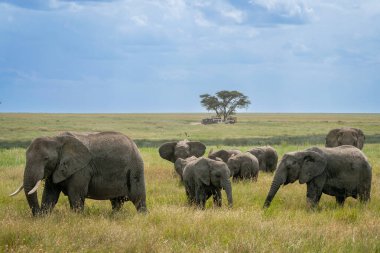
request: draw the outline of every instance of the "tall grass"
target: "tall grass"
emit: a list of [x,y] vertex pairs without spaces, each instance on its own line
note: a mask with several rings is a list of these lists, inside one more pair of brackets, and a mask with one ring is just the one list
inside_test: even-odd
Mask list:
[[[70,210],[67,197],[62,195],[54,211],[49,216],[33,218],[22,193],[11,199],[8,194],[17,188],[22,180],[25,158],[25,148],[11,147],[0,149],[0,173],[2,180],[0,187],[0,252],[33,252],[217,252],[380,252],[380,142],[365,144],[364,150],[373,167],[372,198],[370,204],[364,205],[349,197],[343,208],[336,206],[334,197],[323,195],[318,209],[314,211],[308,209],[306,203],[306,186],[296,183],[280,188],[269,209],[263,211],[262,206],[272,180],[273,174],[260,173],[257,182],[245,182],[233,183],[234,208],[229,209],[226,204],[226,197],[223,192],[223,208],[213,208],[211,199],[207,202],[206,210],[202,211],[187,205],[184,188],[179,183],[172,164],[160,158],[156,146],[139,147],[144,159],[149,213],[145,215],[138,214],[131,203],[127,202],[120,212],[115,213],[111,211],[111,205],[109,201],[86,200],[84,214],[74,213]],[[251,135],[261,139],[267,136],[283,136],[287,130],[281,130],[273,121],[286,123],[290,129],[288,135],[307,135],[312,124],[307,122],[317,122],[315,133],[319,134],[341,121],[348,122],[353,126],[360,126],[371,135],[380,135],[379,125],[380,117],[370,117],[366,115],[336,115],[337,119],[330,125],[334,115],[257,115],[243,116],[240,123],[233,126],[227,125],[205,126],[196,125],[198,130],[187,130],[190,134],[209,141],[208,149],[221,147],[248,150],[253,146],[238,142],[228,146],[222,142],[216,142],[230,135],[228,131],[234,128],[237,133],[232,133],[230,138],[241,138],[250,131],[248,127],[255,118],[265,127]],[[108,130],[124,131],[124,123],[128,120],[118,119],[125,115],[105,115],[104,118],[93,115],[29,115],[25,118],[20,115],[1,115],[3,121],[1,127],[12,125],[16,117],[20,129],[13,135],[0,134],[2,139],[11,142],[23,139],[28,140],[38,136],[39,132],[34,130],[28,131],[33,125],[37,127],[41,119],[47,120],[45,135],[67,130],[94,130],[84,126],[92,125],[107,126],[107,119],[111,122]],[[138,126],[153,117],[158,129],[169,121],[176,125],[172,131],[156,139],[176,139],[178,133],[185,129],[198,115],[162,115],[144,116],[139,115],[132,125]],[[284,141],[274,146],[281,157],[286,152],[305,149],[311,145],[308,141],[301,143],[288,143]],[[154,134],[148,132],[144,135],[137,127],[131,134],[142,139],[150,140]],[[84,123],[68,129],[72,121]],[[217,137],[213,131],[224,132],[223,136]],[[56,119],[66,123],[62,125],[53,123]],[[213,137],[206,138],[206,133]]]

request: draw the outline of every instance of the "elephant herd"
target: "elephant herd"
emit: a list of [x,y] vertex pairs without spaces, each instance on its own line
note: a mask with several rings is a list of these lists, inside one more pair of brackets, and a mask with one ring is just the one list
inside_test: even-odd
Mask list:
[[[245,152],[238,150],[226,150],[210,151],[207,157],[203,157],[207,148],[202,142],[185,140],[165,143],[158,148],[160,157],[171,162],[183,183],[189,203],[204,209],[207,199],[213,196],[214,206],[222,206],[222,189],[226,192],[228,204],[232,208],[233,202],[231,176],[233,181],[242,180],[258,181],[259,172],[275,172],[269,192],[263,206],[268,207],[280,186],[298,181],[307,185],[307,202],[312,208],[317,205],[323,193],[336,197],[337,204],[343,205],[347,197],[359,198],[363,202],[367,202],[370,198],[372,173],[368,160],[362,151],[365,138],[362,130],[353,128],[332,129],[327,135],[325,148],[313,147],[302,151],[286,153],[278,163],[277,151],[268,146],[254,148]],[[143,159],[135,143],[125,135],[115,132],[90,133],[84,134],[66,132],[54,137],[41,137],[33,140],[26,152],[26,162],[23,183],[11,196],[17,195],[23,188],[28,203],[33,215],[39,215],[51,212],[58,200],[61,192],[68,197],[71,208],[77,211],[83,211],[85,199],[110,200],[113,210],[119,210],[125,201],[131,201],[139,212],[147,212]],[[41,204],[38,202],[37,190],[43,179],[45,183]]]
[[278,159],[277,152],[271,147],[258,147],[246,152],[242,152],[238,150],[219,150],[215,152],[210,151],[207,158],[203,157],[206,147],[204,143],[184,140],[182,141],[165,143],[159,147],[159,153],[162,158],[172,162],[174,161],[174,168],[184,185],[189,204],[195,203],[198,207],[205,208],[205,201],[213,195],[214,205],[221,206],[221,189],[225,190],[227,197],[229,206],[232,207],[233,202],[230,176],[235,180],[240,180],[249,179],[256,181],[258,177],[259,170],[273,172],[276,167]]

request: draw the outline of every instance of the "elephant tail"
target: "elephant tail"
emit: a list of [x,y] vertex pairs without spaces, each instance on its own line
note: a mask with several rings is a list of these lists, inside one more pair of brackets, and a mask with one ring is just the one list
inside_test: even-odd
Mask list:
[[129,194],[131,191],[131,170],[127,170],[126,180],[128,192]]

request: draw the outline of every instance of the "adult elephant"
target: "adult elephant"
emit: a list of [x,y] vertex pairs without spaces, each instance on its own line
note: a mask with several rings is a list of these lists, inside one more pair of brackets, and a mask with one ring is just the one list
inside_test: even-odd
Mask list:
[[255,181],[257,181],[259,170],[259,164],[258,160],[255,156],[248,152],[244,152],[246,153],[242,153],[235,155],[233,155],[228,159],[227,164],[231,174],[234,180],[245,179],[252,179]]
[[213,149],[212,149],[209,151],[208,158],[215,160],[217,160],[217,158],[219,158],[225,162],[226,163],[227,163],[229,158],[233,155],[236,155],[241,153],[241,151],[239,150],[224,150],[224,149],[216,151],[213,152]]
[[336,202],[342,206],[346,198],[351,196],[355,198],[359,197],[362,202],[367,202],[370,198],[371,182],[372,176],[371,167],[365,155],[358,149],[351,146],[345,145],[333,148],[322,148],[314,147],[304,151],[287,153],[282,159],[277,169],[270,189],[263,207],[268,207],[279,188],[282,184],[286,185],[294,182],[298,179],[300,184],[307,183],[307,200],[311,207],[315,207],[319,202],[320,198],[323,193],[336,197]]
[[206,147],[204,144],[198,141],[194,141],[182,140],[184,141],[172,142],[168,142],[163,144],[159,147],[159,151],[160,157],[173,163],[179,158],[185,159],[192,156],[199,157],[203,156],[204,152],[205,154]]
[[264,146],[260,147],[257,147],[250,150],[248,152],[255,156],[258,159],[259,163],[260,170],[266,172],[272,172],[276,170],[278,159],[278,155],[276,151],[273,147],[269,146]]
[[232,207],[233,202],[232,193],[232,189],[230,181],[230,172],[227,166],[224,162],[206,158],[201,157],[188,162],[183,171],[183,179],[188,200],[190,204],[194,203],[203,209],[205,208],[205,203],[209,197],[213,196],[215,206],[221,206],[222,200],[221,189],[225,190],[227,197],[229,206]]
[[342,128],[332,129],[328,134],[327,133],[325,146],[328,147],[335,147],[343,145],[349,145],[354,146],[360,149],[363,149],[365,138],[365,136],[362,130],[357,128],[350,128],[344,127],[346,128]]
[[[132,201],[138,211],[143,212],[147,211],[144,172],[144,165],[138,149],[134,142],[123,134],[115,132],[100,132],[102,133],[84,134],[65,133],[54,137],[41,137],[34,140],[26,151],[26,164],[23,184],[12,196],[24,188],[27,200],[33,215],[44,213],[52,210],[56,204],[61,192],[67,195],[72,209],[83,211],[85,198],[100,200],[111,200],[112,208],[116,210],[120,209],[124,201],[128,200]],[[46,180],[40,207],[36,191],[42,180]]]

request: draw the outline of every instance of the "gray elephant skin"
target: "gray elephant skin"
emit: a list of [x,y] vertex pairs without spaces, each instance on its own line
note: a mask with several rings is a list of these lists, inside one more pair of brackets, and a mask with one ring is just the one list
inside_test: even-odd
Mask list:
[[[123,134],[115,132],[102,132],[91,134],[80,134],[66,133],[53,137],[41,137],[34,140],[26,151],[26,164],[23,184],[16,193],[24,188],[25,194],[33,215],[43,214],[52,210],[56,204],[61,192],[68,196],[70,207],[77,211],[83,211],[85,198],[100,200],[111,200],[112,208],[117,211],[126,200],[132,201],[138,211],[146,212],[146,196],[144,174],[144,165],[138,149],[134,142]],[[41,180],[46,180],[40,207],[36,191]]]
[[173,142],[169,142],[162,144],[159,148],[159,153],[160,157],[173,163],[179,158],[185,159],[192,156],[199,157],[203,156],[204,152],[205,154],[206,147],[204,144],[198,141],[194,141],[182,140],[184,141]]
[[247,152],[249,152],[257,158],[259,162],[260,170],[266,172],[274,172],[277,166],[278,159],[278,155],[276,151],[273,147],[267,146],[263,146],[261,147],[257,147],[252,149]]
[[209,152],[208,157],[209,158],[214,160],[218,160],[216,159],[219,158],[225,162],[226,164],[228,160],[232,155],[236,155],[241,153],[241,151],[239,150],[225,150],[223,149],[213,152],[212,148]]
[[275,173],[272,184],[263,207],[269,207],[272,200],[281,185],[286,185],[294,182],[298,179],[300,184],[307,183],[307,201],[310,206],[314,207],[318,205],[322,193],[335,196],[337,204],[343,205],[346,198],[351,196],[355,198],[359,197],[360,202],[365,202],[369,201],[370,197],[372,174],[372,170],[368,160],[361,150],[351,146],[346,145],[333,148],[322,148],[314,147],[303,151],[287,153],[283,157]]
[[174,164],[174,167],[176,172],[180,177],[181,181],[183,181],[183,171],[186,165],[190,162],[198,159],[197,157],[193,156],[187,158],[186,159],[178,158]]
[[224,162],[201,157],[187,163],[183,172],[183,179],[189,204],[195,204],[204,210],[207,199],[213,195],[214,205],[220,207],[222,204],[222,198],[221,189],[224,189],[226,193],[229,206],[232,207],[233,203],[232,192],[232,188],[230,180],[230,172],[227,166]]
[[236,180],[252,179],[255,181],[257,181],[259,170],[259,164],[258,160],[255,156],[248,152],[244,152],[246,153],[242,153],[235,155],[233,155],[228,159],[227,164],[233,179]]
[[357,128],[349,128],[345,127],[347,128],[342,128],[332,129],[328,134],[327,133],[325,146],[328,147],[335,147],[345,145],[349,145],[354,146],[360,149],[363,149],[364,144],[365,140],[365,136],[362,130]]

